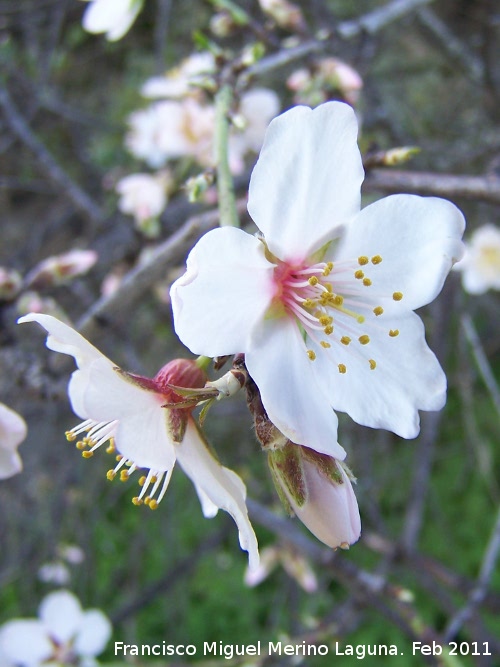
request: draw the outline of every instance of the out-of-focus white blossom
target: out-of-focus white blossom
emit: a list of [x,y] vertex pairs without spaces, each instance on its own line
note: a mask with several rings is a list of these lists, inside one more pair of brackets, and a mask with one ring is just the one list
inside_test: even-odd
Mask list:
[[259,4],[263,12],[273,19],[279,27],[292,31],[303,32],[307,27],[303,16],[299,6],[287,0],[259,0]]
[[143,0],[90,0],[90,4],[85,11],[82,22],[84,29],[89,32],[95,34],[106,33],[106,36],[109,41],[116,41],[122,38],[128,31],[142,8]]
[[155,174],[139,173],[129,175],[119,180],[116,186],[116,191],[120,196],[118,207],[122,212],[133,216],[138,229],[148,236],[154,236],[158,234],[145,233],[151,230],[152,223],[158,218],[165,208],[168,201],[168,191],[172,181],[172,177],[168,171],[163,170]]
[[0,403],[0,480],[5,479],[19,473],[22,469],[22,462],[17,450],[18,447],[26,437],[27,433],[27,427],[23,418],[16,412],[2,403]]
[[290,547],[285,544],[266,547],[260,552],[260,562],[258,568],[252,570],[248,567],[245,572],[244,579],[245,584],[250,587],[254,587],[262,583],[280,564],[291,578],[292,578],[308,593],[312,593],[316,591],[318,587],[317,579],[315,574],[307,559]]
[[69,591],[61,590],[49,594],[43,599],[39,609],[39,619],[15,619],[7,622],[0,627],[0,654],[8,667],[39,667],[46,662],[61,665],[84,665],[101,653],[110,639],[112,630],[110,622],[103,612],[97,609],[83,611],[77,598]]
[[63,563],[59,561],[45,563],[38,569],[38,579],[45,583],[50,583],[59,586],[67,585],[71,579],[71,575],[67,566]]
[[168,71],[165,75],[152,77],[146,81],[141,90],[141,94],[147,98],[180,98],[190,95],[196,95],[200,92],[199,85],[203,82],[205,78],[211,75],[215,72],[215,61],[213,56],[210,52],[194,53],[184,60],[176,67]]
[[500,290],[500,228],[492,224],[487,224],[475,230],[466,243],[466,250],[463,259],[455,266],[456,270],[461,271],[463,288],[471,294],[483,294],[489,289]]
[[342,60],[332,57],[327,57],[317,61],[311,70],[304,68],[295,71],[287,78],[287,87],[295,93],[294,100],[297,104],[307,104],[313,106],[320,104],[330,99],[332,95],[337,95],[350,104],[355,105],[358,100],[363,84],[362,78],[356,70]]

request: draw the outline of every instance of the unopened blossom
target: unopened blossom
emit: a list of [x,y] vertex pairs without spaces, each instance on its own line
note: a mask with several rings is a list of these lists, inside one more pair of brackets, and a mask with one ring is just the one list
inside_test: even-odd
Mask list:
[[192,360],[175,360],[163,367],[154,378],[146,378],[128,373],[120,369],[71,327],[50,316],[32,313],[19,319],[19,323],[37,322],[48,332],[47,347],[52,350],[73,356],[78,368],[72,375],[68,391],[73,410],[83,422],[66,433],[67,440],[75,442],[85,458],[90,458],[96,450],[106,444],[108,453],[118,452],[118,463],[107,474],[110,481],[118,475],[125,481],[138,468],[147,469],[140,479],[141,491],[133,500],[135,505],[145,504],[155,510],[167,489],[176,460],[193,483],[206,517],[214,517],[218,509],[224,509],[232,516],[238,527],[241,547],[249,552],[250,567],[255,567],[258,561],[257,541],[247,514],[245,485],[236,473],[224,467],[215,459],[188,411],[164,407],[166,403],[177,402],[169,384],[184,387],[204,387],[205,375]]
[[0,300],[12,300],[19,292],[22,285],[22,277],[16,270],[10,269],[0,266]]
[[112,628],[109,620],[103,612],[97,609],[82,610],[79,600],[69,591],[61,590],[49,594],[42,601],[37,619],[16,619],[9,621],[0,627],[0,653],[7,667],[38,667],[46,663],[63,665],[86,664],[104,650],[111,636]]
[[134,217],[137,228],[142,231],[147,230],[152,221],[157,220],[165,208],[168,200],[168,189],[171,183],[171,175],[165,171],[161,171],[155,174],[140,173],[128,175],[117,182],[116,191],[120,196],[118,206],[121,211]]
[[475,230],[466,244],[466,251],[462,260],[456,265],[456,269],[462,272],[462,282],[464,290],[472,294],[483,294],[489,289],[500,290],[500,228],[490,223]]
[[353,490],[350,478],[342,464],[333,458],[302,446],[298,446],[289,442],[281,449],[268,452],[270,467],[276,487],[285,504],[320,541],[333,548],[347,548],[358,540],[361,532],[361,524],[357,500]]
[[171,293],[176,331],[183,343],[196,353],[214,357],[243,352],[248,372],[259,388],[269,419],[293,442],[343,460],[345,452],[337,442],[337,419],[334,409],[346,412],[361,425],[388,429],[408,439],[419,434],[419,410],[439,410],[445,404],[446,378],[437,360],[426,344],[423,323],[413,311],[436,298],[452,265],[462,256],[463,215],[453,204],[442,199],[405,195],[388,196],[360,210],[360,189],[364,174],[357,142],[357,121],[351,106],[333,101],[316,108],[294,107],[271,122],[250,183],[248,209],[261,234],[255,237],[231,226],[209,231],[197,244],[188,257],[186,274],[174,283]]
[[306,30],[306,24],[301,10],[299,6],[287,0],[259,0],[259,4],[263,12],[270,16],[276,23],[280,27],[288,30],[301,32]]
[[83,28],[88,32],[95,34],[106,33],[106,36],[109,41],[116,41],[122,38],[128,31],[142,8],[143,0],[90,0],[90,4],[85,11],[82,22]]
[[27,286],[38,288],[64,284],[76,277],[86,273],[96,264],[99,255],[93,250],[74,249],[59,255],[49,257],[37,264],[29,273],[26,277],[25,282]]
[[2,403],[0,403],[0,480],[8,478],[18,473],[22,470],[22,462],[17,450],[18,446],[23,442],[27,434],[27,427],[23,418],[16,412]]
[[181,62],[178,66],[170,70],[163,76],[156,76],[151,78],[146,81],[141,90],[141,94],[147,98],[180,98],[190,95],[196,95],[200,92],[199,85],[203,82],[206,77],[214,74],[216,69],[214,56],[209,52],[193,53]]

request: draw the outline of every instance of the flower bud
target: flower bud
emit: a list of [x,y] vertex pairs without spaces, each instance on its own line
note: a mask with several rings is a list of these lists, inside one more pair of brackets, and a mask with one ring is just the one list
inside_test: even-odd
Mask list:
[[59,255],[50,257],[37,264],[34,268],[26,277],[26,286],[37,288],[42,288],[67,283],[74,277],[85,274],[96,262],[98,258],[97,252],[90,250],[85,250],[75,249]]
[[347,548],[359,539],[361,528],[360,517],[356,499],[349,476],[340,462],[333,458],[310,449],[289,442],[283,449],[269,452],[269,462],[276,487],[281,498],[285,500],[285,506],[294,513],[317,538],[332,548]]
[[300,8],[287,0],[258,0],[262,11],[271,17],[279,27],[295,32],[304,32],[306,29],[306,24]]
[[17,271],[0,267],[0,300],[11,300],[19,293],[22,283],[22,277]]
[[[158,391],[169,395],[172,391],[169,385],[172,385],[180,387],[197,389],[204,387],[207,379],[205,371],[198,366],[195,360],[183,359],[176,359],[169,362],[159,370],[153,379],[157,386]],[[179,398],[179,402],[184,399]]]

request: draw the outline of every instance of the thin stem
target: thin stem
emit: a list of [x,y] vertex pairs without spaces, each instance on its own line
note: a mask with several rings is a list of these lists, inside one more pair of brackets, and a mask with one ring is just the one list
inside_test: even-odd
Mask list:
[[215,98],[216,108],[215,147],[215,157],[217,172],[217,185],[219,201],[220,221],[220,226],[227,226],[240,227],[236,206],[233,180],[229,165],[228,153],[229,131],[230,122],[228,116],[232,101],[233,96],[231,87],[227,84],[224,84],[217,93]]

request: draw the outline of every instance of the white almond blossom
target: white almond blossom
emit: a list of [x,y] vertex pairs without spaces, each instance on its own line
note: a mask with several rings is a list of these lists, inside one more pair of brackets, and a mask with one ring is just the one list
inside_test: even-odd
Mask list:
[[364,174],[357,142],[357,122],[353,110],[346,104],[331,101],[316,108],[295,107],[272,121],[250,183],[248,209],[262,236],[253,236],[230,226],[208,232],[189,254],[186,273],[174,283],[171,293],[176,332],[194,353],[210,356],[244,353],[247,369],[259,388],[269,419],[292,441],[342,460],[346,454],[337,442],[337,419],[334,409],[346,412],[359,424],[391,430],[408,439],[419,434],[419,410],[438,410],[444,406],[447,380],[437,360],[426,344],[423,323],[413,310],[431,302],[440,291],[451,266],[462,256],[463,215],[453,204],[442,199],[405,195],[388,196],[360,210],[360,188]]
[[[176,460],[195,486],[205,517],[214,517],[218,509],[225,509],[237,523],[241,548],[249,552],[250,567],[255,567],[258,562],[258,550],[256,538],[248,517],[246,505],[246,487],[238,475],[220,464],[210,452],[193,419],[186,412],[163,407],[173,399],[168,385],[198,387],[204,385],[204,376],[192,361],[178,360],[166,364],[153,379],[139,377],[122,371],[75,330],[51,316],[32,313],[19,319],[19,323],[36,322],[48,331],[47,348],[73,356],[79,369],[72,373],[68,391],[73,410],[83,421],[66,433],[67,439],[75,442],[85,458],[91,457],[96,450],[106,444],[108,452],[119,452],[118,463],[107,475],[111,481],[118,473],[121,479],[127,479],[138,468],[144,468],[148,471],[139,481],[142,490],[133,500],[135,505],[146,504],[152,509],[156,509],[167,489]],[[190,379],[184,383],[182,377]]]
[[[134,156],[144,160],[151,168],[159,168],[172,159],[187,157],[194,159],[199,165],[208,168],[213,167],[214,156],[215,106],[189,96],[182,99],[170,99],[153,102],[149,107],[133,112],[128,119],[129,131],[126,136],[125,142],[128,149]],[[242,129],[231,128],[229,140],[229,162],[232,173],[239,174],[244,170],[244,157],[250,152],[256,153],[260,148],[269,122],[278,113],[280,106],[279,99],[273,91],[266,89],[254,89],[242,94],[238,116],[242,123]]]
[[82,22],[83,28],[88,32],[95,34],[106,33],[106,36],[109,41],[116,41],[122,38],[128,31],[142,8],[143,0],[90,0],[90,4],[85,11]]
[[16,412],[2,403],[0,403],[0,480],[8,478],[18,473],[22,470],[22,462],[17,450],[18,447],[26,437],[27,433],[27,427],[23,418]]
[[500,290],[500,229],[494,225],[488,224],[475,230],[466,244],[466,251],[462,260],[454,267],[462,273],[462,282],[464,290],[472,294],[483,294],[489,289]]
[[102,611],[95,609],[83,611],[77,598],[69,591],[61,590],[49,594],[43,599],[39,609],[39,619],[16,619],[9,621],[0,627],[0,654],[6,667],[38,667],[46,663],[62,665],[88,664],[104,650],[111,636],[112,628],[109,620]]
[[181,62],[178,66],[168,71],[165,75],[152,77],[146,81],[141,90],[141,94],[147,98],[180,98],[189,95],[197,95],[201,90],[196,86],[202,82],[204,77],[214,74],[216,69],[214,56],[209,52],[193,53]]
[[168,188],[171,182],[171,176],[165,171],[161,171],[155,174],[139,173],[129,175],[119,180],[116,185],[116,191],[120,196],[118,204],[119,210],[134,217],[138,229],[142,231],[150,229],[151,221],[156,221],[165,208],[168,200]]

